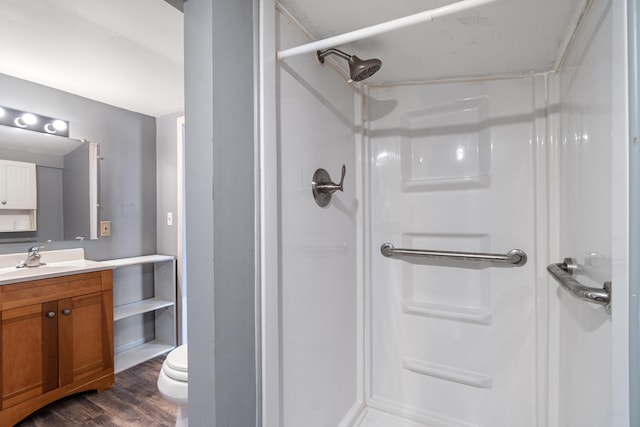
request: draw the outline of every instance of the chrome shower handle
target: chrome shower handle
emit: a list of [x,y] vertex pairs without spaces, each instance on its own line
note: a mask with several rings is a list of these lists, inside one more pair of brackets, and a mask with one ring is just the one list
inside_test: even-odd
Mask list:
[[322,207],[328,205],[331,200],[331,195],[338,190],[343,192],[343,185],[346,172],[346,165],[342,164],[341,178],[339,184],[333,183],[327,170],[321,168],[316,170],[313,176],[312,183],[312,193],[317,204]]
[[346,172],[346,166],[344,165],[342,166],[341,179],[338,185],[330,181],[330,177],[328,182],[314,182],[316,190],[321,193],[327,193],[331,194],[337,191],[343,191],[343,183]]

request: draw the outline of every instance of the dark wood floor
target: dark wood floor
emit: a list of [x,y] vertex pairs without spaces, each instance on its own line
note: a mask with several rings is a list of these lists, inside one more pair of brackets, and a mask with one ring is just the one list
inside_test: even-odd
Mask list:
[[115,387],[101,393],[87,392],[72,396],[53,403],[42,409],[16,425],[20,427],[83,426],[108,426],[112,427],[135,426],[153,427],[158,426],[174,426],[177,413],[177,407],[163,399],[157,390],[156,382],[164,357],[162,356],[136,366],[116,375]]

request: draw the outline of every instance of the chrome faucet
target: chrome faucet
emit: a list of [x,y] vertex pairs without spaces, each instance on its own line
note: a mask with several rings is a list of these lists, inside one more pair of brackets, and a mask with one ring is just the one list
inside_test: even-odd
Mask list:
[[44,245],[36,245],[29,248],[27,258],[16,267],[19,268],[23,268],[28,267],[26,268],[38,267],[46,264],[40,261],[41,257],[40,253],[40,249],[44,248]]

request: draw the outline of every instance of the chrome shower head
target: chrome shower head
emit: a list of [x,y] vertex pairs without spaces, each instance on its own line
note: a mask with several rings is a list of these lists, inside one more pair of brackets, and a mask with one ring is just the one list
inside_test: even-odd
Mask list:
[[324,62],[324,57],[331,54],[334,54],[348,61],[350,72],[350,79],[357,82],[361,81],[373,75],[381,68],[382,62],[376,58],[365,60],[360,59],[355,55],[349,55],[337,49],[331,48],[323,51],[317,50],[317,57],[322,65]]

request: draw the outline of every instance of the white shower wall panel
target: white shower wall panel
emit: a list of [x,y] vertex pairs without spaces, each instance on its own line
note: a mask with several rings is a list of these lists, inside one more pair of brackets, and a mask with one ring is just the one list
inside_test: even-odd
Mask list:
[[[279,205],[281,238],[280,247],[280,335],[281,379],[281,427],[318,427],[337,426],[353,406],[357,404],[357,331],[358,311],[356,279],[356,204],[354,97],[353,88],[327,64],[322,65],[310,55],[279,62],[277,70],[278,97]],[[317,205],[312,196],[311,182],[315,169],[325,168],[337,183],[343,163],[346,167],[344,191],[335,193],[330,204],[323,208]],[[305,43],[308,39],[296,24],[283,15],[278,15],[279,33],[278,46],[282,48]]]
[[[559,263],[565,258],[574,258],[581,267],[577,280],[586,286],[602,289],[604,281],[612,281],[613,252],[626,253],[625,235],[613,240],[613,216],[626,208],[615,200],[616,193],[624,192],[626,162],[613,162],[613,151],[616,146],[625,146],[626,141],[615,138],[613,107],[622,100],[613,96],[615,84],[613,71],[616,65],[612,52],[614,27],[610,1],[596,1],[583,21],[561,72],[551,76],[550,104],[556,137],[554,164],[557,171],[551,181],[555,200],[553,213],[556,232],[552,234],[554,251],[552,262]],[[613,356],[612,316],[603,307],[580,300],[552,282],[551,305],[551,371],[559,373],[551,378],[551,400],[558,403],[552,409],[552,427],[588,427],[615,426],[613,406],[614,384],[620,380],[612,376]],[[623,313],[626,302],[613,294],[613,309]],[[624,287],[624,280],[613,280],[614,291]],[[616,173],[622,179],[614,182]]]
[[[541,113],[534,107],[545,101],[544,77],[373,88],[367,98],[367,149],[370,244],[370,276],[367,321],[367,394],[369,406],[385,413],[406,418],[406,425],[447,426],[524,427],[537,426],[537,373],[536,238],[536,164],[539,147],[536,143],[546,130],[535,128]],[[523,267],[498,267],[487,264],[427,260],[416,258],[384,258],[379,249],[385,241],[401,248],[500,253],[522,248],[530,257]],[[372,420],[382,417],[371,412],[360,425],[377,425]]]

